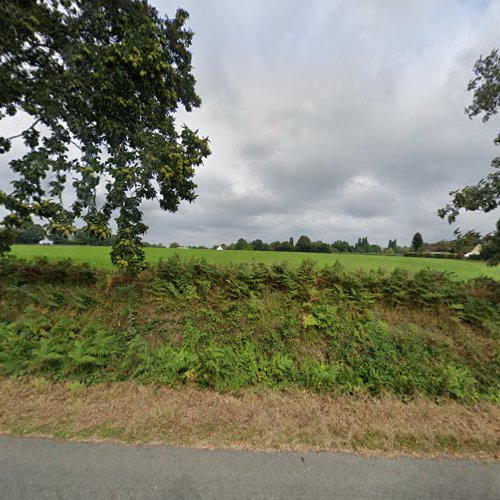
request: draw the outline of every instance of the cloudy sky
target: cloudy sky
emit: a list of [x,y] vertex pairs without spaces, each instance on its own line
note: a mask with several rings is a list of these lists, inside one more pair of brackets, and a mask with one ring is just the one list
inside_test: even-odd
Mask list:
[[[500,0],[341,0],[275,0],[266,2],[257,0],[158,0],[153,2],[162,14],[172,15],[179,5],[190,12],[189,24],[195,33],[192,51],[198,93],[204,102],[201,108],[178,118],[211,138],[212,155],[197,172],[198,198],[194,204],[184,203],[176,214],[163,213],[154,202],[144,206],[145,220],[151,226],[146,239],[153,242],[212,245],[239,239],[283,240],[303,234],[329,242],[342,238],[352,242],[365,235],[371,242],[386,245],[389,239],[397,238],[399,244],[408,244],[416,230],[428,241],[451,237],[455,228],[438,218],[435,211],[449,200],[448,191],[475,182],[489,172],[490,161],[498,152],[492,144],[500,123],[498,117],[485,124],[469,120],[463,112],[473,96],[465,90],[475,59],[499,46]],[[464,215],[457,225],[463,229],[475,228],[484,233],[492,230],[499,213]],[[0,187],[6,189],[9,176],[5,158],[0,157]]]

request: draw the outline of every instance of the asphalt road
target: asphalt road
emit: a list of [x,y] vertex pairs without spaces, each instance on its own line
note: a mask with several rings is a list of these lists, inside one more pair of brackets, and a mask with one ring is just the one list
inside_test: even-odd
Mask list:
[[161,446],[130,446],[102,443],[73,443],[39,439],[0,437],[0,499],[20,499],[135,498],[139,499],[160,498],[183,499],[215,498],[220,499],[273,499],[352,498],[479,499],[500,498],[500,465],[454,460],[440,460],[368,458],[347,454],[317,453],[259,453],[243,451],[217,451],[169,448]]

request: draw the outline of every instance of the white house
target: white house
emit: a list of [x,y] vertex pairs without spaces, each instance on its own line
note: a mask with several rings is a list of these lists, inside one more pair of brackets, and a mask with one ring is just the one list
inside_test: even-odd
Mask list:
[[468,258],[472,256],[480,255],[482,250],[482,246],[483,245],[479,244],[475,246],[474,249],[464,255],[464,258]]

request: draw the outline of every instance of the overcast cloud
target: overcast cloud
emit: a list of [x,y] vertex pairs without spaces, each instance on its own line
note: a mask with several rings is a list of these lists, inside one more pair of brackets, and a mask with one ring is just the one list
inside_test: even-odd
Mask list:
[[[498,153],[492,143],[499,126],[498,116],[485,125],[478,119],[470,121],[463,112],[473,96],[465,90],[474,63],[480,54],[488,54],[500,42],[500,1],[463,0],[293,1],[224,0],[162,1],[153,1],[162,14],[172,15],[179,5],[190,12],[189,26],[196,32],[192,49],[198,92],[204,102],[200,109],[178,118],[210,137],[213,153],[196,175],[199,196],[194,204],[182,204],[176,215],[162,212],[155,202],[144,206],[145,220],[151,227],[145,239],[152,242],[211,245],[239,239],[283,240],[303,234],[329,242],[342,238],[352,242],[365,235],[371,242],[386,245],[389,239],[397,238],[399,244],[408,244],[414,232],[419,230],[427,242],[451,237],[455,227],[436,217],[436,210],[449,200],[448,192],[478,180],[489,172],[491,159]],[[475,228],[484,233],[492,230],[499,213],[464,215],[457,225],[463,229]],[[0,187],[6,189],[10,178],[5,154],[0,159]]]

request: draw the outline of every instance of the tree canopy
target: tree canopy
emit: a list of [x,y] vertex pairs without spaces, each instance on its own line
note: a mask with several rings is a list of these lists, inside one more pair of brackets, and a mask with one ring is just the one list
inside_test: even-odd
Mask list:
[[[500,108],[500,55],[497,48],[485,57],[481,56],[477,61],[473,69],[475,76],[468,84],[467,91],[473,91],[472,104],[466,108],[465,112],[471,119],[477,116],[482,116],[482,121],[486,122],[497,113]],[[492,161],[492,166],[495,170],[482,179],[475,185],[451,192],[452,201],[437,212],[441,218],[447,218],[451,224],[455,221],[461,210],[490,212],[500,206],[500,157],[496,156]],[[500,228],[500,219],[497,223],[497,234],[490,237],[488,245],[489,263],[498,264],[500,257],[500,236],[498,232]],[[495,145],[500,145],[500,132],[494,140]]]
[[301,235],[297,241],[295,245],[295,249],[300,252],[309,252],[311,249],[311,245],[312,243],[309,237],[305,235]]
[[235,249],[238,250],[247,250],[251,248],[250,244],[248,243],[246,239],[240,237],[235,245]]
[[392,240],[390,239],[388,243],[387,249],[390,249],[396,252],[398,249],[397,241],[396,239]]
[[423,241],[422,235],[418,232],[416,232],[413,237],[412,240],[411,245],[414,251],[419,251],[422,247],[424,242]]
[[15,232],[15,243],[22,244],[37,244],[45,238],[45,232],[43,227],[37,224],[30,224]]
[[[195,91],[190,49],[193,33],[185,25],[189,14],[180,8],[173,18],[163,17],[145,0],[48,0],[40,2],[5,0],[0,3],[0,120],[21,113],[32,121],[23,131],[0,139],[0,154],[9,151],[16,140],[23,140],[27,152],[9,163],[16,176],[11,193],[0,191],[0,202],[9,212],[2,222],[4,230],[0,232],[0,250],[7,251],[12,240],[12,229],[30,224],[33,216],[41,218],[50,234],[68,236],[75,232],[79,221],[89,235],[105,239],[111,234],[111,219],[116,220],[117,234],[111,254],[113,264],[137,271],[143,267],[142,237],[148,228],[144,223],[140,205],[143,201],[157,199],[162,210],[175,212],[182,200],[194,202],[196,185],[193,181],[195,170],[210,153],[208,140],[186,126],[176,126],[175,114],[181,104],[188,112],[202,103]],[[64,203],[65,194],[72,199],[72,204]]]

